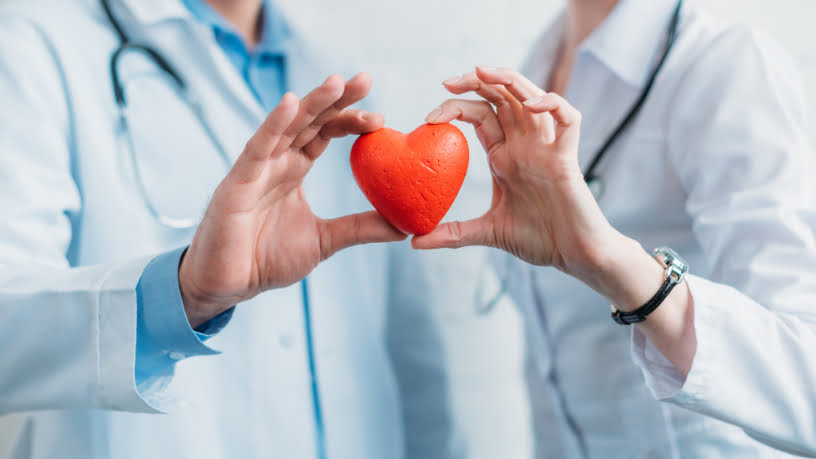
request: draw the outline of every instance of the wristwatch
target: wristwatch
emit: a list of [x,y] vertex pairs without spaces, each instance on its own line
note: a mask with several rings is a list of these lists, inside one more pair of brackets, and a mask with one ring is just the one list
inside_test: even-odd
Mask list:
[[654,258],[666,268],[666,275],[665,280],[656,294],[645,304],[636,310],[628,312],[620,312],[615,305],[610,305],[613,320],[619,324],[628,325],[645,321],[648,315],[656,309],[665,299],[674,287],[682,282],[685,275],[689,268],[687,264],[673,249],[663,246],[653,249]]

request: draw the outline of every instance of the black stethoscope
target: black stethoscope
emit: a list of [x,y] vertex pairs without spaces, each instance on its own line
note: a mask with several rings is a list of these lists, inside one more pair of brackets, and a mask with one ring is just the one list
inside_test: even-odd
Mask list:
[[618,139],[637,115],[644,104],[650,92],[659,73],[668,57],[677,37],[680,16],[683,0],[679,0],[676,5],[671,19],[663,52],[657,64],[650,75],[646,85],[632,107],[595,155],[584,173],[585,181],[596,200],[600,199],[604,191],[604,183],[596,172],[596,168],[612,146]]
[[[110,75],[115,99],[119,113],[120,127],[126,137],[132,165],[144,201],[152,216],[164,226],[181,229],[194,227],[198,222],[198,218],[184,218],[172,217],[161,214],[150,200],[140,174],[135,156],[134,145],[127,121],[127,101],[124,89],[119,76],[118,66],[121,59],[129,50],[143,53],[175,83],[181,96],[204,130],[225,164],[226,170],[230,168],[231,162],[226,150],[218,140],[206,119],[203,109],[192,94],[180,73],[156,50],[149,46],[133,42],[113,14],[108,0],[99,0],[107,18],[119,38],[119,45],[110,57]],[[303,306],[305,342],[308,359],[313,407],[313,415],[315,422],[315,440],[316,455],[318,459],[325,459],[327,455],[324,424],[322,412],[314,349],[308,281],[305,277],[300,283]]]
[[149,58],[175,85],[179,95],[199,124],[221,159],[226,171],[231,167],[231,161],[226,149],[219,141],[212,126],[207,121],[203,108],[178,71],[156,50],[149,46],[134,42],[125,31],[113,14],[108,0],[100,0],[105,14],[119,39],[119,46],[111,56],[109,65],[114,97],[117,106],[119,123],[119,133],[124,139],[123,149],[127,150],[127,154],[144,204],[153,218],[164,226],[176,229],[190,229],[198,224],[199,216],[180,217],[163,214],[149,197],[136,157],[135,145],[130,129],[128,118],[128,107],[126,93],[119,74],[119,65],[123,57],[129,52],[139,52]]

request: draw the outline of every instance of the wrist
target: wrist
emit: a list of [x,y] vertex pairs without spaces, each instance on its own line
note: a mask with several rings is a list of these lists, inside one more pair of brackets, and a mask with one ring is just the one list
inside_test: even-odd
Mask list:
[[186,316],[191,327],[194,329],[222,313],[234,305],[234,302],[219,301],[204,293],[197,288],[190,271],[190,263],[186,251],[182,256],[179,266],[178,279],[180,292]]
[[618,233],[618,237],[598,250],[598,256],[594,258],[592,264],[581,279],[592,288],[604,296],[622,312],[629,312],[639,308],[652,298],[665,280],[665,270],[656,259],[636,241]]

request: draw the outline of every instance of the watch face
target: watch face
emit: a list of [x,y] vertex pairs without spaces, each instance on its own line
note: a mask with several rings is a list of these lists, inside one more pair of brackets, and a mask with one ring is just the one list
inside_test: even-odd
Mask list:
[[689,268],[688,264],[672,249],[668,247],[663,246],[655,249],[654,251],[655,255],[662,255],[665,260],[664,264],[668,267],[673,266],[675,270],[682,274],[687,272]]

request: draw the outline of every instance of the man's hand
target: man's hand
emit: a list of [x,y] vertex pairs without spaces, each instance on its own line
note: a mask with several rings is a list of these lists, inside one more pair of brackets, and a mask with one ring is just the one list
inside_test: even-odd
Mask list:
[[196,327],[239,302],[249,299],[266,290],[288,286],[304,278],[321,262],[339,250],[358,244],[401,240],[406,237],[373,211],[329,220],[320,219],[313,214],[304,196],[303,180],[315,161],[324,151],[332,138],[371,132],[384,127],[381,115],[346,108],[366,96],[371,86],[370,76],[359,74],[347,82],[337,75],[332,76],[300,101],[291,93],[287,93],[246,145],[245,149],[215,192],[203,219],[179,267],[179,282],[186,313],[191,325]]

